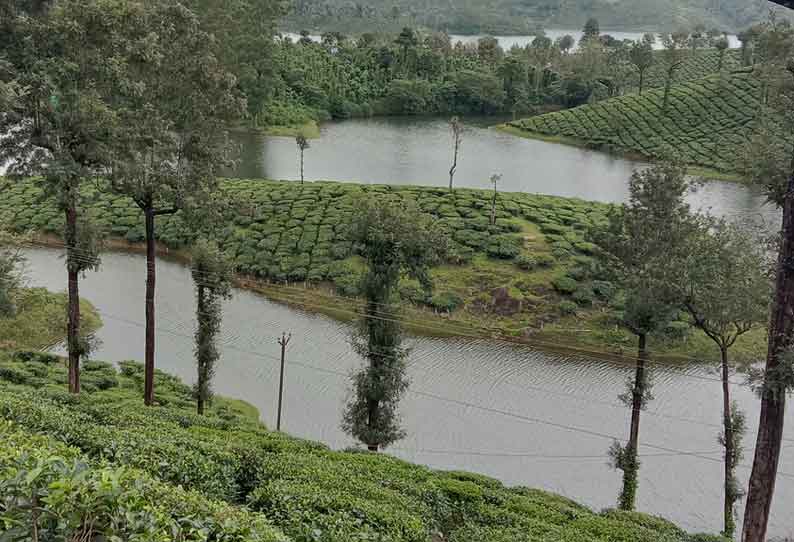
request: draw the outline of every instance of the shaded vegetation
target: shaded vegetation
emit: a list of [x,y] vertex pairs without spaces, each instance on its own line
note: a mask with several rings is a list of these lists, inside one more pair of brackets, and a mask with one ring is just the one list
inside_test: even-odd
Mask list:
[[641,95],[627,95],[590,105],[513,122],[509,126],[530,137],[534,134],[564,138],[579,144],[620,153],[630,153],[650,159],[658,159],[672,154],[686,163],[725,172],[737,172],[740,168],[739,160],[750,138],[762,95],[760,82],[750,73],[734,73],[728,76],[715,75],[671,87],[668,112],[663,112],[663,90],[646,91]]
[[[517,193],[497,193],[496,225],[490,225],[493,191],[402,186],[382,186],[319,182],[305,184],[249,180],[221,181],[224,227],[212,235],[232,259],[238,274],[267,281],[249,285],[272,297],[350,320],[360,309],[361,279],[366,267],[350,232],[357,197],[363,195],[372,198],[395,197],[416,202],[452,238],[446,260],[430,270],[436,289],[431,297],[413,280],[402,279],[397,290],[406,320],[414,325],[410,331],[437,334],[482,330],[495,334],[598,347],[620,352],[632,348],[633,341],[627,333],[614,329],[622,301],[614,284],[594,273],[593,256],[598,247],[585,239],[593,226],[606,221],[609,205],[573,199]],[[58,234],[62,218],[50,203],[39,199],[39,190],[33,181],[6,184],[0,191],[0,223],[18,230]],[[85,187],[99,225],[115,237],[135,244],[144,240],[143,219],[131,200]],[[670,327],[648,341],[652,350],[716,359],[719,353],[711,341],[692,331],[683,312]],[[159,242],[170,249],[187,249],[200,234],[178,214],[164,217],[158,230]],[[753,359],[764,347],[763,329],[743,337],[735,346],[736,360]],[[317,288],[309,292],[303,288],[308,282]]]
[[[0,377],[0,459],[7,515],[23,522],[16,528],[23,539],[30,530],[31,511],[23,499],[31,494],[48,495],[38,524],[62,535],[86,528],[93,517],[93,535],[156,533],[171,527],[190,540],[283,540],[277,529],[296,542],[342,542],[373,540],[392,542],[426,542],[436,533],[458,542],[506,541],[681,542],[697,540],[666,521],[641,514],[595,513],[567,499],[533,489],[505,487],[498,481],[474,474],[435,471],[379,455],[331,451],[318,444],[267,431],[258,421],[217,406],[205,417],[193,415],[191,389],[174,378],[157,372],[158,407],[146,408],[141,404],[142,366],[128,362],[122,363],[120,372],[105,364],[86,365],[85,393],[77,398],[62,391],[67,371],[60,361],[25,360],[0,353],[0,368],[31,375],[25,383]],[[91,373],[101,373],[114,382],[104,389],[90,390]],[[70,513],[67,521],[55,526],[50,513]]]

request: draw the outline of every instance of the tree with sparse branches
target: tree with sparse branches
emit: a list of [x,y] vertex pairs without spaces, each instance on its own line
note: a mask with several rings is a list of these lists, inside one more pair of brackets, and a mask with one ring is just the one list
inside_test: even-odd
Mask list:
[[663,35],[662,40],[664,46],[663,57],[665,64],[665,81],[662,111],[666,114],[669,104],[669,97],[672,85],[675,79],[675,75],[684,63],[686,59],[686,46],[688,39],[688,33],[684,31],[679,31],[671,34]]
[[681,250],[681,240],[687,238],[692,227],[692,221],[688,205],[683,201],[688,188],[684,166],[669,162],[659,164],[647,170],[635,172],[631,179],[629,201],[610,214],[608,225],[594,232],[593,237],[600,248],[599,261],[602,271],[619,285],[624,299],[622,309],[617,316],[618,323],[638,338],[638,351],[634,378],[629,384],[629,391],[620,398],[632,409],[630,436],[625,447],[616,441],[610,451],[614,467],[623,472],[623,484],[619,499],[619,507],[624,510],[633,510],[635,505],[639,467],[638,451],[641,413],[651,398],[647,343],[649,336],[657,332],[671,320],[677,310],[669,287],[671,274],[670,258]]
[[490,222],[492,226],[496,224],[496,212],[498,189],[498,184],[502,178],[502,174],[493,174],[490,178],[490,182],[493,187],[493,194],[491,200],[491,207]]
[[[759,133],[750,143],[748,171],[750,178],[766,190],[768,198],[783,210],[769,327],[769,341],[767,358],[760,380],[761,409],[753,465],[746,497],[742,537],[743,542],[765,542],[781,454],[787,394],[794,390],[794,313],[790,310],[794,299],[794,234],[794,151],[789,138],[794,131],[794,87],[789,79],[789,85],[781,87],[780,91],[772,95],[757,123]],[[789,60],[787,66],[790,76],[794,77],[794,60]],[[781,130],[787,137],[780,137]]]
[[304,182],[304,155],[306,150],[310,148],[310,144],[308,138],[303,132],[299,132],[296,137],[296,144],[298,148],[299,152],[300,166],[300,180],[302,185]]
[[680,273],[672,283],[684,309],[688,312],[694,325],[716,344],[720,351],[723,397],[723,428],[719,439],[725,450],[723,526],[723,535],[732,540],[735,534],[734,507],[743,494],[735,477],[735,470],[741,455],[744,418],[731,399],[729,376],[731,372],[729,351],[739,338],[765,322],[768,315],[771,286],[767,253],[760,235],[755,235],[748,225],[733,224],[708,217],[701,217],[699,226],[693,235],[681,241],[688,247],[682,254],[685,258],[674,265]]
[[147,48],[140,52],[125,84],[117,90],[114,106],[119,121],[125,128],[118,144],[112,148],[112,164],[108,175],[115,190],[132,198],[144,216],[147,264],[145,312],[146,321],[144,399],[147,405],[154,404],[155,335],[156,236],[155,227],[157,217],[201,209],[212,197],[222,168],[230,165],[230,149],[227,134],[228,122],[243,115],[245,101],[239,94],[235,77],[225,69],[214,53],[212,37],[202,30],[197,16],[180,3],[157,2],[139,6],[126,23],[147,36]]
[[192,251],[192,262],[191,271],[196,290],[197,302],[197,329],[195,335],[195,353],[197,365],[197,379],[194,389],[198,414],[203,415],[207,404],[212,400],[212,382],[215,372],[215,366],[220,356],[217,348],[216,339],[221,327],[222,315],[222,301],[231,297],[231,287],[234,269],[231,259],[219,249],[217,243],[201,239],[197,242]]
[[647,40],[641,40],[632,44],[629,53],[629,60],[638,73],[639,79],[639,94],[643,94],[644,80],[647,70],[653,66],[655,60],[653,52],[652,45]]
[[357,204],[357,218],[351,228],[351,238],[359,247],[367,268],[362,279],[361,288],[365,302],[364,315],[353,338],[354,349],[366,360],[367,366],[353,376],[353,395],[347,404],[343,418],[343,429],[374,452],[404,437],[398,415],[399,402],[408,385],[405,367],[406,350],[402,345],[403,334],[396,302],[397,290],[400,277],[407,276],[417,280],[428,294],[433,289],[429,269],[444,257],[447,238],[431,217],[423,213],[413,204],[400,199],[362,199]]
[[463,134],[464,127],[463,123],[458,116],[454,116],[450,121],[450,128],[453,140],[453,162],[449,172],[449,190],[452,191],[453,187],[454,176],[457,169],[459,152]]

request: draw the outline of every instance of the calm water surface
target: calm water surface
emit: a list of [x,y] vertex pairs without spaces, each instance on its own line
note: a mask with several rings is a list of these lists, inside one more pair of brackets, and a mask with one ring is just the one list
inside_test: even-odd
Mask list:
[[[549,194],[607,202],[623,202],[628,196],[627,182],[633,171],[647,165],[595,151],[518,137],[488,127],[496,122],[493,118],[468,120],[460,152],[455,184],[460,187],[489,188],[491,174],[501,173],[500,190]],[[305,176],[307,180],[331,180],[383,184],[410,184],[447,186],[452,157],[452,143],[447,119],[397,118],[374,118],[325,123],[322,127],[321,138],[310,141],[311,147],[305,152]],[[234,136],[241,149],[241,162],[233,177],[300,180],[299,157],[294,138],[272,137],[246,132],[236,132]],[[738,183],[709,182],[690,197],[695,207],[738,219],[766,220],[774,229],[779,227],[779,214],[774,208],[764,205],[764,199],[760,192]]]
[[[536,36],[494,36],[498,41],[500,46],[506,51],[512,48],[513,46],[524,47],[532,43]],[[570,34],[575,40],[574,50],[578,48],[578,44],[584,33],[580,30],[549,29],[545,30],[546,36],[553,40]],[[627,39],[636,41],[642,39],[644,32],[630,32],[612,31],[604,30],[601,34],[609,34],[614,38],[621,41]],[[475,44],[485,35],[465,35],[451,34],[450,36],[452,43]],[[731,48],[738,48],[741,44],[737,36],[729,34],[728,39]],[[292,33],[288,32],[281,35],[288,37],[295,41],[299,40],[301,36],[297,33]],[[656,49],[663,49],[663,44],[657,35],[657,39],[653,46]],[[309,37],[316,42],[321,42],[321,35],[314,34]]]
[[[615,504],[621,477],[607,466],[605,453],[614,437],[625,438],[630,413],[615,400],[631,373],[627,365],[552,354],[496,342],[421,338],[411,340],[410,373],[413,383],[400,408],[408,437],[388,452],[404,459],[443,469],[463,469],[491,475],[511,485],[528,485],[558,492],[599,509]],[[245,399],[260,408],[264,422],[274,426],[277,389],[278,337],[284,330],[293,334],[287,356],[285,430],[341,449],[353,443],[339,430],[340,415],[348,393],[350,372],[363,362],[349,346],[349,327],[327,318],[291,309],[240,289],[225,303],[221,347],[222,357],[214,384],[218,393]],[[719,531],[721,512],[721,456],[717,438],[721,416],[721,391],[716,371],[706,368],[679,369],[659,367],[655,372],[654,400],[642,421],[642,441],[657,448],[644,446],[638,504],[640,510],[658,513],[693,531]],[[143,359],[143,305],[145,262],[141,256],[113,253],[104,256],[101,272],[88,274],[80,291],[100,309],[105,324],[98,334],[103,344],[96,357],[110,360]],[[192,383],[195,377],[192,335],[195,327],[192,282],[186,267],[160,260],[157,299],[158,313],[157,366]],[[60,252],[53,250],[28,251],[31,284],[62,291],[66,279]],[[777,536],[794,535],[794,518],[789,514],[794,497],[794,477],[779,478],[771,533]],[[747,413],[750,436],[756,431],[759,404],[749,388],[736,384],[733,395]],[[780,470],[794,476],[794,434],[790,424]],[[742,467],[738,472],[744,486],[750,471]],[[752,449],[746,449],[745,465],[752,459]],[[569,428],[578,428],[599,434],[585,434]],[[670,450],[694,453],[697,457]]]

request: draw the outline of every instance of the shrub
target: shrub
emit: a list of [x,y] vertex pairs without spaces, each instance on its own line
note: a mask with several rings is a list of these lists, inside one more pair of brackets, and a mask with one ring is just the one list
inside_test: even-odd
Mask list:
[[580,286],[572,295],[572,300],[579,305],[583,307],[588,307],[592,305],[594,301],[594,296],[593,292],[591,288],[586,286]]
[[499,235],[492,238],[487,248],[487,252],[489,256],[496,258],[509,260],[515,258],[520,252],[520,244],[517,238],[507,235]]
[[616,293],[616,289],[614,285],[610,282],[606,281],[594,281],[592,287],[593,291],[598,297],[606,300],[610,299],[614,297]]
[[449,313],[454,311],[463,305],[464,301],[461,296],[454,292],[445,291],[436,294],[432,296],[429,303],[431,307],[437,310]]
[[573,278],[566,276],[560,276],[553,279],[552,282],[553,287],[560,293],[569,295],[574,293],[579,287],[578,282]]
[[556,261],[554,257],[549,254],[539,254],[534,256],[538,267],[545,268],[551,267],[555,265]]
[[576,303],[568,300],[562,300],[559,305],[559,309],[561,314],[566,316],[575,315],[580,307]]
[[531,271],[536,269],[539,265],[537,260],[534,256],[527,254],[520,254],[516,259],[516,265],[520,268],[527,271]]

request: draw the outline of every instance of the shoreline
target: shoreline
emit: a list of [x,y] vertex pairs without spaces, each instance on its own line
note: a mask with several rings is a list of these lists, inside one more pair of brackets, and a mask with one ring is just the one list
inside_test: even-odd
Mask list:
[[[613,148],[597,147],[589,144],[584,140],[562,135],[550,135],[534,132],[525,131],[508,124],[501,124],[493,127],[497,131],[523,138],[570,146],[602,153],[612,156],[643,163],[652,164],[652,159],[640,153],[629,151],[623,151]],[[690,175],[703,178],[708,181],[719,181],[735,183],[745,185],[749,184],[746,179],[742,178],[739,174],[723,172],[694,164],[687,164],[687,170]]]
[[[633,346],[611,348],[607,345],[585,340],[570,340],[575,336],[566,334],[564,329],[536,330],[530,335],[517,330],[515,335],[502,328],[487,329],[475,326],[414,306],[404,306],[402,318],[405,329],[411,336],[438,339],[457,339],[499,342],[551,353],[564,354],[609,361],[619,358],[633,359]],[[307,282],[281,284],[237,273],[234,277],[234,287],[258,294],[270,301],[290,308],[324,316],[341,323],[349,324],[356,321],[361,315],[359,311],[364,301],[337,295],[327,283],[313,284]],[[145,256],[145,243],[131,243],[121,238],[108,238],[105,251]],[[655,359],[673,366],[698,365],[709,361],[698,361],[695,357],[669,352],[651,352]],[[157,258],[187,266],[190,259],[188,252],[181,249],[171,249],[158,241],[156,248]],[[49,233],[35,236],[36,244],[33,248],[63,249],[63,241],[58,237]]]

